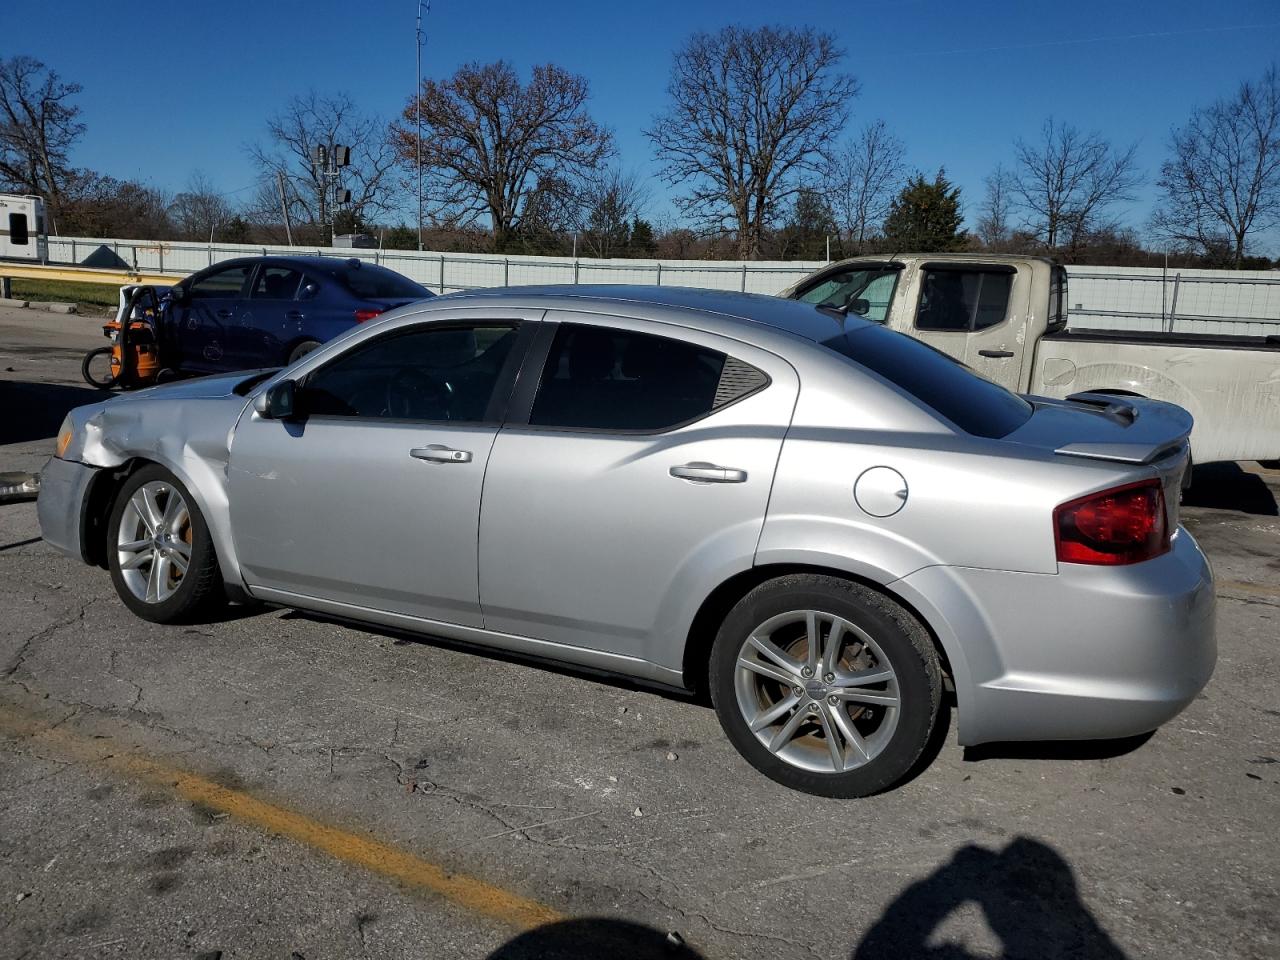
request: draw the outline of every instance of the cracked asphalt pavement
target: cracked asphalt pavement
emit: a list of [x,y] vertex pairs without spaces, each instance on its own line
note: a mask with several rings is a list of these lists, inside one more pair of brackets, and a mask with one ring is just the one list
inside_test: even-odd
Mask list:
[[[277,610],[233,610],[217,623],[165,628],[137,620],[117,601],[105,572],[61,557],[40,541],[34,503],[0,504],[0,957],[398,958],[681,957],[965,958],[970,957],[1275,957],[1280,954],[1280,669],[1276,647],[1280,634],[1280,473],[1249,464],[1205,466],[1183,518],[1211,555],[1219,585],[1220,664],[1202,698],[1151,738],[1119,744],[958,748],[950,731],[929,768],[894,792],[861,801],[830,801],[786,791],[740,761],[706,705],[614,682]],[[0,471],[40,469],[65,410],[99,395],[77,383],[82,352],[101,343],[99,320],[0,308]]]

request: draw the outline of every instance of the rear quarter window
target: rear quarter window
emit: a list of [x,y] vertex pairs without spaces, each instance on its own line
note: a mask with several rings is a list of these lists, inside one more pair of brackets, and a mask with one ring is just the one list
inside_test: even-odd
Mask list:
[[967,433],[984,438],[1003,438],[1025,423],[1033,411],[1031,404],[1012,392],[980,376],[942,352],[920,341],[878,326],[867,325],[822,342],[824,346],[848,358],[897,386]]

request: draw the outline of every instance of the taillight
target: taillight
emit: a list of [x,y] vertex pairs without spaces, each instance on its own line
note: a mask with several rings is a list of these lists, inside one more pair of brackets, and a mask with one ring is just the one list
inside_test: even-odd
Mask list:
[[1167,524],[1163,490],[1157,479],[1117,487],[1062,504],[1054,510],[1056,550],[1058,562],[1103,565],[1117,565],[1137,563],[1159,556],[1169,550],[1171,534]]
[[384,311],[381,309],[358,309],[354,311],[354,318],[359,324],[373,319],[380,315]]

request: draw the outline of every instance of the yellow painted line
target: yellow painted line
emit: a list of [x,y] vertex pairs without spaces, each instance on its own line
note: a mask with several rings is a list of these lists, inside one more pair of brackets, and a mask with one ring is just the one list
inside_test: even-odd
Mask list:
[[140,284],[171,286],[183,278],[182,274],[164,274],[115,269],[100,269],[51,265],[10,263],[0,261],[0,276],[16,279],[54,280],[68,282],[80,282],[113,285]]
[[1244,590],[1242,591],[1269,596],[1280,596],[1280,587],[1261,583],[1233,580],[1217,581],[1216,588],[1221,589]]
[[366,869],[416,890],[439,896],[451,903],[521,930],[565,919],[561,913],[538,902],[421,859],[390,844],[369,837],[357,835],[195,774],[134,753],[105,753],[112,741],[84,737],[64,727],[53,726],[6,705],[0,705],[0,734],[25,741],[78,763],[102,766],[119,775],[173,791],[188,801],[199,803],[259,829],[285,837],[344,862]]

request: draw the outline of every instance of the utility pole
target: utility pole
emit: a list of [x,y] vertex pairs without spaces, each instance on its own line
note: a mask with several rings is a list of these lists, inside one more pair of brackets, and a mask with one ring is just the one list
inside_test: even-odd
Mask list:
[[[415,110],[416,116],[416,169],[418,202],[417,219],[418,251],[424,250],[423,233],[424,186],[422,171],[422,74],[421,59],[425,36],[422,29],[423,13],[423,0],[418,0],[415,36],[416,60]],[[425,12],[429,15],[430,5],[428,0]]]
[[277,170],[277,182],[288,245],[293,247],[293,240],[291,228],[291,220],[285,194],[285,181],[283,171]]
[[336,234],[334,219],[329,207],[330,191],[332,191],[332,204],[336,208],[351,201],[351,191],[341,187],[341,169],[349,165],[351,148],[345,145],[331,144],[318,144],[313,148],[312,159],[313,172],[317,188],[320,222],[322,228],[327,224],[330,228],[330,237],[331,245]]

